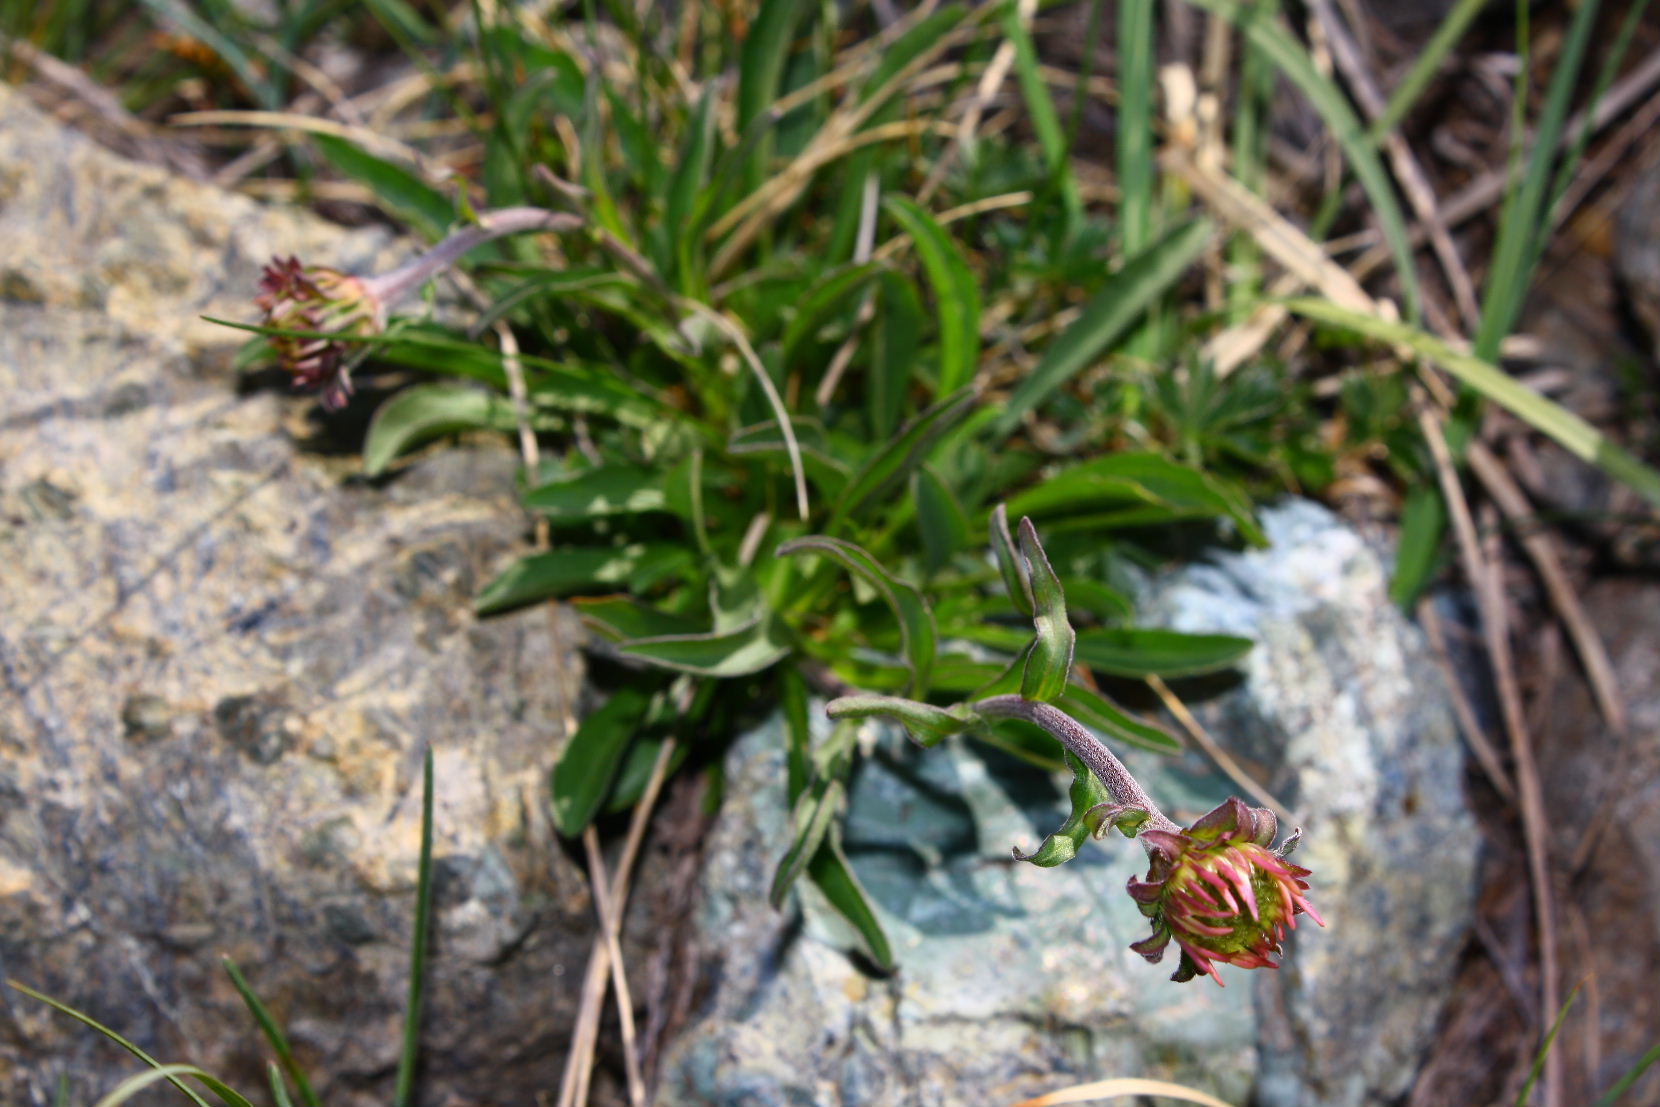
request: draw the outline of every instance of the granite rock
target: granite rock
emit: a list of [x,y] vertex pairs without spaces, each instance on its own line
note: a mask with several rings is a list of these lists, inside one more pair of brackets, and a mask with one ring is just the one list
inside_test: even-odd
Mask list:
[[[0,973],[80,1007],[164,1060],[189,1060],[255,1090],[266,1050],[217,962],[229,953],[278,1016],[329,1104],[385,1103],[398,1048],[418,847],[422,748],[434,748],[439,892],[427,1014],[426,1103],[471,1101],[487,1064],[495,1101],[529,1102],[553,1080],[575,996],[556,982],[579,976],[590,931],[583,879],[552,841],[539,797],[579,661],[544,611],[480,623],[468,614],[475,590],[524,542],[510,451],[487,446],[437,452],[377,485],[359,480],[355,460],[304,446],[330,437],[311,403],[240,379],[231,363],[243,335],[203,321],[203,314],[248,319],[260,264],[279,251],[353,271],[386,265],[408,250],[380,230],[349,231],[127,162],[48,121],[0,85],[0,438]],[[62,1076],[73,1102],[89,1102],[134,1068],[133,1060],[47,1007],[0,991],[0,1103],[53,1103]]]
[[[901,967],[887,979],[865,974],[841,951],[850,941],[810,887],[783,913],[766,907],[766,887],[785,834],[782,739],[775,722],[743,739],[730,755],[728,803],[710,843],[699,918],[708,1002],[667,1058],[660,1102],[934,1105],[1009,1102],[1082,1081],[1122,1076],[1173,1079],[1237,1103],[1383,1103],[1400,1096],[1426,1043],[1471,916],[1476,848],[1448,699],[1413,630],[1387,601],[1385,568],[1361,538],[1320,507],[1290,502],[1262,513],[1272,549],[1216,556],[1151,584],[1144,599],[1146,624],[1241,634],[1258,641],[1235,680],[1197,706],[1212,731],[1296,811],[1308,834],[1297,860],[1314,870],[1312,898],[1330,926],[1298,928],[1279,973],[1221,969],[1231,988],[1168,982],[1173,963],[1151,967],[1127,947],[1148,932],[1123,883],[1146,868],[1139,846],[1112,835],[1061,869],[1043,870],[1009,860],[1009,845],[1031,849],[1064,815],[1064,784],[972,742],[921,751],[878,731],[850,790],[846,850],[892,940]],[[1235,790],[1196,753],[1170,760],[1131,751],[1124,760],[1174,817],[1189,821]]]

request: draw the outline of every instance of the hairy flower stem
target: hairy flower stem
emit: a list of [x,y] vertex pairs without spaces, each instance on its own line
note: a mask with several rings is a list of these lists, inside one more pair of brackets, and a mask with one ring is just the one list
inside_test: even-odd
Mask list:
[[1119,760],[1095,736],[1065,713],[1052,705],[1028,700],[1015,693],[991,697],[972,703],[972,710],[983,716],[1021,719],[1042,728],[1082,762],[1104,785],[1117,804],[1146,811],[1148,816],[1141,829],[1179,833],[1181,828],[1164,814]]
[[528,206],[519,206],[490,211],[481,215],[477,223],[456,231],[425,253],[393,271],[365,279],[365,284],[385,312],[415,289],[451,266],[469,251],[485,243],[504,236],[532,231],[567,232],[581,228],[585,223],[579,216]]

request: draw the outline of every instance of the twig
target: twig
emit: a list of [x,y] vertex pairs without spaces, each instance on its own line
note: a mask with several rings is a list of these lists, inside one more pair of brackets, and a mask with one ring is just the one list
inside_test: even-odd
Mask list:
[[1261,805],[1270,808],[1285,825],[1297,825],[1300,821],[1287,805],[1282,803],[1260,784],[1212,738],[1182,702],[1158,675],[1147,675],[1144,680],[1197,744],[1235,784],[1248,793]]
[[[1438,207],[1434,192],[1420,164],[1397,130],[1391,130],[1383,138],[1383,146],[1405,195],[1427,236],[1444,273],[1465,326],[1472,332],[1479,326],[1480,312],[1471,278],[1451,238],[1449,229]],[[1329,0],[1314,0],[1313,8],[1329,38],[1336,64],[1352,87],[1356,99],[1369,120],[1376,120],[1385,112],[1386,100],[1373,79],[1347,26],[1336,14]]]
[[[1556,939],[1552,889],[1545,843],[1546,819],[1541,782],[1525,726],[1508,636],[1508,622],[1500,570],[1485,556],[1445,438],[1440,418],[1420,394],[1416,409],[1424,438],[1432,454],[1466,572],[1475,591],[1489,661],[1492,668],[1515,770],[1524,840],[1532,886],[1540,957],[1541,1018],[1550,1018],[1559,1006]],[[1560,1058],[1553,1053],[1545,1061],[1544,1102],[1560,1103]]]
[[1557,546],[1551,534],[1537,526],[1531,504],[1502,464],[1485,445],[1475,441],[1465,455],[1472,470],[1512,526],[1516,537],[1533,563],[1581,661],[1603,717],[1616,736],[1622,739],[1627,732],[1627,717],[1611,661],[1562,566]]
[[1423,629],[1431,651],[1442,671],[1451,694],[1454,714],[1461,730],[1478,763],[1494,788],[1513,807],[1516,803],[1515,788],[1503,766],[1496,749],[1481,726],[1459,680],[1450,656],[1440,619],[1431,600],[1425,596],[1417,603],[1416,614],[1420,625]]
[[621,1032],[626,1078],[631,1107],[644,1107],[646,1097],[638,1059],[636,1030],[633,1014],[633,1003],[627,980],[619,939],[621,923],[609,894],[609,881],[600,847],[597,832],[591,822],[583,831],[583,841],[590,870],[595,905],[607,951],[611,981],[616,993],[616,1004]]

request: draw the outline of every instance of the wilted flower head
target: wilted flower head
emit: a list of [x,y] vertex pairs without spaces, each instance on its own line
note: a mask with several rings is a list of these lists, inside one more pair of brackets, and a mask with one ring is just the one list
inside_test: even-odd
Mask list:
[[1139,838],[1150,853],[1150,868],[1145,881],[1130,880],[1128,890],[1153,925],[1153,935],[1130,947],[1156,963],[1173,937],[1181,950],[1181,962],[1172,980],[1185,981],[1203,972],[1222,984],[1215,961],[1247,968],[1278,968],[1270,957],[1281,952],[1281,941],[1299,913],[1306,913],[1321,926],[1325,925],[1306,898],[1308,871],[1283,859],[1295,839],[1277,851],[1270,849],[1278,824],[1270,810],[1249,808],[1239,798],[1230,798],[1183,831],[1143,830]]
[[[273,259],[263,272],[256,304],[264,313],[263,325],[274,328],[334,334],[371,335],[380,333],[385,327],[385,308],[367,281],[322,266],[304,266],[293,256]],[[297,389],[320,392],[323,404],[331,409],[341,407],[351,391],[345,344],[325,338],[272,335],[267,338]]]

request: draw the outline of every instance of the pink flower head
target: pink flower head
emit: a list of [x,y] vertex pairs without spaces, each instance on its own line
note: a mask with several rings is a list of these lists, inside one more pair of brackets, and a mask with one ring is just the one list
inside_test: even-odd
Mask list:
[[1251,808],[1233,796],[1183,831],[1143,830],[1139,838],[1149,851],[1150,867],[1145,881],[1129,880],[1128,890],[1152,924],[1154,934],[1130,947],[1156,963],[1173,937],[1181,950],[1181,962],[1172,979],[1179,982],[1207,973],[1221,986],[1216,961],[1247,968],[1278,968],[1271,956],[1280,953],[1285,931],[1295,928],[1295,915],[1306,912],[1318,925],[1325,925],[1306,898],[1308,871],[1284,860],[1289,843],[1279,851],[1270,850],[1278,823],[1271,811]]
[[[287,330],[359,335],[379,334],[385,326],[384,307],[366,281],[323,266],[304,266],[293,256],[273,259],[263,272],[255,304],[264,312],[263,325]],[[297,389],[320,392],[323,405],[334,410],[343,406],[351,391],[346,344],[326,338],[270,335],[268,340]]]

